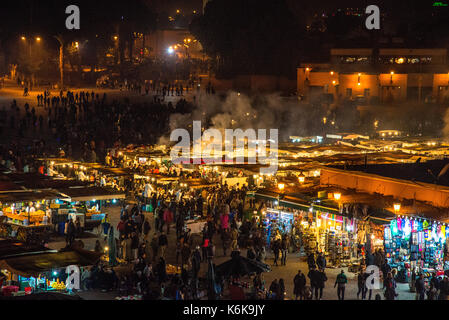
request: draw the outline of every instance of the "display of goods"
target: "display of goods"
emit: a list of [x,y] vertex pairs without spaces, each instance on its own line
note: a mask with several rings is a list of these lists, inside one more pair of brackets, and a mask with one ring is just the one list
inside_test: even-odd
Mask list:
[[3,224],[1,225],[0,226],[0,237],[1,237],[5,238],[9,236],[10,232],[10,230],[8,229],[10,229],[8,225]]
[[18,233],[17,234],[17,240],[25,242],[27,241],[27,231],[24,229],[19,229]]
[[169,264],[167,264],[166,269],[167,274],[180,274],[181,272],[181,268],[179,267],[174,266]]
[[51,287],[56,290],[65,290],[66,288],[65,284],[58,279],[56,280],[58,281],[51,282]]

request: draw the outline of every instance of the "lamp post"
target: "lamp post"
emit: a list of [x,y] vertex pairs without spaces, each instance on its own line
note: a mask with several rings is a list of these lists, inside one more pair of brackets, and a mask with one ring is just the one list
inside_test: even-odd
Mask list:
[[[25,36],[21,36],[21,40],[28,46],[28,53],[30,62],[31,64],[32,56],[32,36],[28,37],[24,35]],[[40,35],[35,38],[35,42],[40,43],[41,39]],[[33,79],[33,75],[32,73],[32,77]]]
[[64,86],[64,43],[62,35],[56,35],[55,38],[59,43],[59,62],[60,82],[60,89],[63,90]]
[[333,195],[335,200],[337,201],[339,211],[340,213],[340,205],[341,193],[337,192],[336,191]]
[[279,183],[278,186],[278,188],[280,192],[278,195],[278,205],[279,217],[279,221],[281,217],[280,201],[281,195],[282,194],[285,187],[286,186],[282,183]]
[[398,214],[400,210],[401,206],[401,204],[399,203],[395,203],[393,206],[395,214]]

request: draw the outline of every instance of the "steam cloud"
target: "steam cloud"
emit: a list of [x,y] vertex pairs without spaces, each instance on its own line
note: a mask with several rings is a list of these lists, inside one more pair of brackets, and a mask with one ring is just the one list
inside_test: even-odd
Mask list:
[[[296,101],[288,101],[275,94],[250,97],[246,95],[235,92],[230,92],[223,98],[217,95],[201,95],[197,101],[197,105],[191,114],[173,114],[170,118],[170,131],[180,128],[191,129],[192,121],[201,121],[203,129],[213,128],[224,132],[224,129],[235,129],[239,128],[243,130],[251,128],[256,130],[259,129],[279,129],[279,141],[283,141],[292,135],[301,136],[307,134],[307,106]],[[169,144],[169,136],[160,137],[159,144]]]

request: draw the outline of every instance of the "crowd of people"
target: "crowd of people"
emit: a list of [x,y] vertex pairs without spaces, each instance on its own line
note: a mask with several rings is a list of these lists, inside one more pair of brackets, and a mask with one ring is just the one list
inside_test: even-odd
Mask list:
[[[105,159],[106,149],[113,146],[132,143],[153,144],[157,142],[158,138],[169,130],[169,118],[172,113],[187,113],[193,106],[183,98],[179,99],[177,103],[164,103],[159,99],[142,103],[132,103],[127,97],[121,101],[115,100],[111,101],[104,92],[101,96],[99,93],[83,91],[76,92],[68,91],[60,91],[58,95],[52,96],[47,89],[42,94],[38,94],[36,106],[31,106],[27,103],[22,107],[14,100],[11,104],[9,113],[3,108],[2,113],[5,117],[0,125],[0,132],[8,134],[2,135],[6,140],[2,141],[9,151],[15,149],[27,150],[26,154],[41,156],[47,154],[57,154],[62,148],[68,156],[85,161],[101,162]],[[37,153],[27,152],[31,149]]]

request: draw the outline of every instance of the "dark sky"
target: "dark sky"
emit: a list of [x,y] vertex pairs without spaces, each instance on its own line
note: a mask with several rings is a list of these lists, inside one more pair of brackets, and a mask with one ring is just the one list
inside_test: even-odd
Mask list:
[[175,15],[177,9],[181,9],[181,12],[187,12],[191,13],[195,10],[201,12],[202,8],[202,0],[147,0],[147,2],[155,7],[158,12],[166,12],[170,15]]

